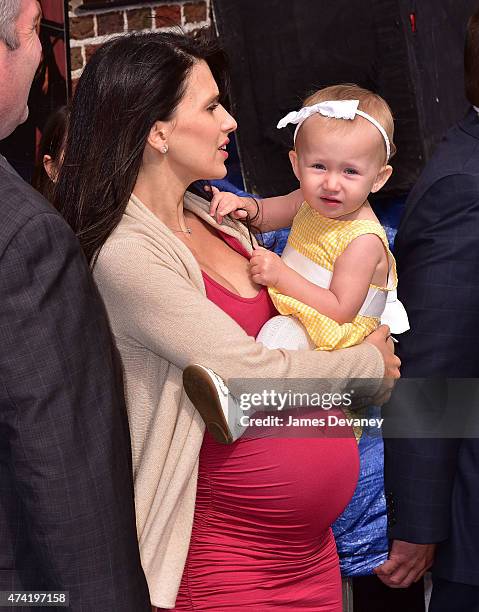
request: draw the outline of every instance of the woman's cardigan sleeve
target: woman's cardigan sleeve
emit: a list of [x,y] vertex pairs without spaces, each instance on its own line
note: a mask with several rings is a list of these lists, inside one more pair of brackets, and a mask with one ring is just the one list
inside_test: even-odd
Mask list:
[[181,369],[192,363],[198,363],[211,368],[226,380],[260,378],[283,379],[300,378],[345,380],[344,385],[351,379],[364,379],[361,389],[367,395],[374,395],[383,376],[384,366],[380,353],[371,343],[335,352],[271,350],[249,337],[238,324],[206,297],[202,279],[195,278],[183,261],[173,253],[149,248],[148,242],[128,240],[112,241],[104,247],[95,273],[116,336],[144,347]]

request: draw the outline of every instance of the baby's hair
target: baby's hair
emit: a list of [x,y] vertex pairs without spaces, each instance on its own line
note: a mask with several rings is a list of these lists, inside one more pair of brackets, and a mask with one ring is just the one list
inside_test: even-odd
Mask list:
[[[388,104],[381,96],[359,86],[354,84],[340,84],[327,87],[317,91],[306,98],[303,103],[303,106],[311,106],[320,102],[342,100],[359,100],[358,109],[370,115],[379,122],[384,129],[389,139],[391,148],[390,159],[396,152],[396,148],[393,141],[394,133],[394,122],[391,110]],[[346,120],[340,119],[332,119],[336,122],[348,123]]]

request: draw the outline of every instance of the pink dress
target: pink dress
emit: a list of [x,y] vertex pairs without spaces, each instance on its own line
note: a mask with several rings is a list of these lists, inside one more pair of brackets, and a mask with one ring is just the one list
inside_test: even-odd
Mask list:
[[[341,583],[336,547],[330,526],[352,497],[357,482],[359,463],[357,445],[354,437],[328,437],[305,438],[242,438],[228,446],[218,444],[207,432],[200,452],[198,486],[191,542],[175,610],[180,611],[246,611],[265,612],[281,609],[290,612],[342,612]],[[242,298],[223,287],[203,273],[208,298],[213,301],[241,325],[249,335],[255,336],[264,323],[276,313],[264,286],[254,298]],[[246,253],[235,239],[222,234],[222,238],[233,248],[247,257]]]

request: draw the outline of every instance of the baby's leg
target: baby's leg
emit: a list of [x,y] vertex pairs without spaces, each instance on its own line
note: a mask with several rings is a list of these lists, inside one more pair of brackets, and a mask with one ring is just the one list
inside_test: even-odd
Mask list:
[[281,348],[291,350],[315,349],[315,346],[305,329],[298,319],[292,316],[277,315],[264,324],[255,340],[264,344],[267,348],[274,349]]
[[211,369],[199,364],[194,364],[186,367],[183,373],[183,385],[186,393],[192,403],[203,419],[209,432],[219,443],[230,444],[239,438],[246,428],[241,419],[244,413],[237,399],[231,394],[223,379]]
[[[196,364],[185,368],[183,375],[183,385],[189,398],[202,417],[210,434],[220,443],[227,444],[234,442],[245,432],[247,420],[246,416],[250,417],[261,408],[249,407],[247,413],[243,410],[238,399],[229,393],[229,389],[221,377],[212,370],[201,365]],[[270,349],[284,348],[291,350],[315,348],[303,325],[292,316],[278,316],[274,317],[263,326],[256,339]]]

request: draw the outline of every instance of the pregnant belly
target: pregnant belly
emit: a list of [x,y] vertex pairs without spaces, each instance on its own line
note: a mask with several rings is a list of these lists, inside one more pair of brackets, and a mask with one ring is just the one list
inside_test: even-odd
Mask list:
[[357,480],[359,464],[357,443],[349,430],[346,437],[331,437],[332,432],[320,431],[312,438],[279,438],[272,429],[260,438],[243,437],[231,446],[219,445],[206,433],[200,455],[199,478],[191,543],[175,610],[179,612],[194,610],[243,612],[247,610],[267,612],[282,609],[291,612],[341,612],[341,582],[336,548],[330,525],[341,512],[352,496]]
[[356,441],[349,430],[343,433],[346,437],[337,437],[338,432],[325,429],[315,432],[315,437],[286,438],[277,436],[274,431],[269,432],[269,437],[251,438],[246,437],[229,446],[218,445],[207,433],[201,450],[197,500],[197,518],[208,516],[209,537],[231,540],[255,541],[260,549],[265,538],[270,555],[277,544],[283,555],[286,542],[291,554],[303,554],[329,527],[348,503],[355,489],[359,468],[359,459]]

